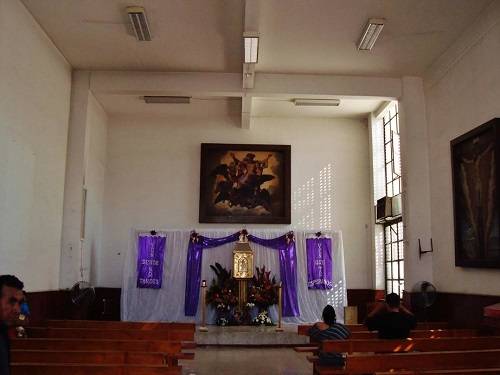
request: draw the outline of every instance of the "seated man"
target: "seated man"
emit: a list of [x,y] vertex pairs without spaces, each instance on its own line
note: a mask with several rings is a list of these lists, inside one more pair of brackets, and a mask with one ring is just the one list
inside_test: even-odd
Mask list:
[[391,293],[386,296],[386,301],[378,304],[372,312],[367,317],[365,324],[370,331],[378,331],[378,337],[381,339],[403,339],[410,336],[410,331],[416,327],[416,317],[407,309],[401,305],[399,296],[395,293]]
[[23,293],[22,291],[24,286],[22,282],[14,276],[10,275],[1,275],[0,278],[0,375],[9,375],[10,347],[7,326],[7,324],[10,324],[18,318],[20,311],[20,306],[23,301]]
[[[313,341],[336,340],[342,340],[347,339],[350,335],[350,331],[342,324],[336,322],[336,314],[334,309],[331,305],[327,305],[324,309],[322,315],[323,322],[316,323],[309,329],[309,335]],[[344,356],[340,353],[330,352],[319,352],[319,363],[322,365],[337,366],[341,367],[344,366],[345,362]]]

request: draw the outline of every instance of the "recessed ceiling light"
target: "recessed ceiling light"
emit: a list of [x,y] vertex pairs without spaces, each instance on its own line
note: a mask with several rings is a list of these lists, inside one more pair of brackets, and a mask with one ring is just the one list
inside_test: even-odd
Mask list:
[[340,100],[338,99],[305,99],[297,98],[292,100],[295,106],[339,106],[340,104]]
[[244,48],[244,62],[247,63],[254,63],[254,64],[258,62],[258,55],[259,37],[258,33],[252,32],[246,32],[243,34]]
[[151,33],[145,12],[144,8],[139,6],[130,6],[126,8],[126,9],[133,28],[135,34],[138,41],[151,41]]
[[191,99],[191,97],[185,96],[144,96],[143,98],[146,104],[189,104]]
[[383,28],[384,27],[385,19],[378,19],[374,18],[369,20],[364,29],[362,35],[358,44],[358,50],[371,50],[373,47]]

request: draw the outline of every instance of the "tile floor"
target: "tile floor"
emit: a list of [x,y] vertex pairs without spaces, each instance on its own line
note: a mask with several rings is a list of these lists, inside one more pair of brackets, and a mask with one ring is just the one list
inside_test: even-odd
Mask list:
[[306,361],[307,354],[294,352],[292,348],[265,348],[211,347],[200,347],[195,350],[195,359],[191,361],[182,361],[183,371],[183,375],[296,375],[312,375],[312,365]]

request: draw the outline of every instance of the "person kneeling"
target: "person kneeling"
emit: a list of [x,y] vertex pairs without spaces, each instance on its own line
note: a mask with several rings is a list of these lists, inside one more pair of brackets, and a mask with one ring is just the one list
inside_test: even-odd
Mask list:
[[[312,340],[321,342],[327,340],[346,340],[350,335],[349,329],[341,323],[336,322],[336,314],[334,309],[331,305],[327,305],[323,310],[322,316],[323,322],[316,323],[310,328],[309,333]],[[320,365],[343,367],[345,363],[345,356],[341,353],[320,351],[318,356]]]

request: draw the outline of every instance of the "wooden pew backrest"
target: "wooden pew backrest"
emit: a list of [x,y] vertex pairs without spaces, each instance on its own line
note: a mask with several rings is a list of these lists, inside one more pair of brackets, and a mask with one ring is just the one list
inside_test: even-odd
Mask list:
[[172,354],[181,352],[184,345],[180,342],[150,340],[105,340],[76,339],[32,338],[25,339],[15,339],[11,341],[11,349],[57,350],[107,350],[128,351],[151,352],[160,352]]
[[124,329],[147,330],[185,330],[195,332],[195,323],[156,322],[144,322],[112,321],[102,321],[80,320],[47,320],[42,323],[42,326],[56,328],[83,328],[106,329]]
[[116,329],[106,329],[104,330],[96,328],[62,328],[40,327],[27,327],[26,330],[28,337],[35,338],[73,338],[78,337],[84,339],[102,339],[157,340],[194,341],[194,331],[184,330],[162,330],[158,331],[154,330]]
[[428,351],[472,350],[500,349],[500,337],[462,337],[458,338],[434,338],[432,339],[420,338],[408,340],[382,340],[378,339],[352,340],[324,341],[321,345],[324,352],[343,352],[347,353],[360,352],[374,352],[378,353],[391,352]]
[[144,365],[111,365],[103,364],[99,365],[93,364],[57,364],[35,363],[11,363],[11,374],[14,375],[181,375],[182,371],[181,367],[174,367],[170,368],[166,366]]

